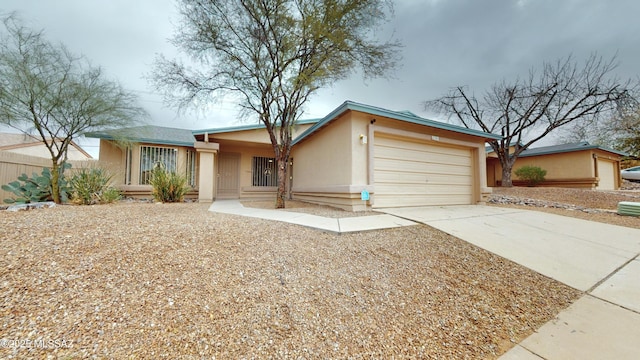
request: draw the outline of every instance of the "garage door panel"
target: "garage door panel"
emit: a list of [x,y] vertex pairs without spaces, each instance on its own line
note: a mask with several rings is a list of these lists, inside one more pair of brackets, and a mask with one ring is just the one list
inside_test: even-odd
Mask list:
[[443,147],[441,143],[433,142],[422,142],[396,138],[382,137],[375,137],[375,146],[382,151],[385,149],[399,149],[407,151],[411,151],[424,152],[438,154],[451,154],[463,156],[468,156],[468,148],[451,146]]
[[[469,165],[470,155],[468,150],[464,153],[445,153],[443,152],[439,153],[422,151],[406,150],[397,148],[377,147],[375,151],[375,157],[381,159],[402,160],[410,162],[416,162],[425,161],[426,157],[431,157],[436,162],[447,164]],[[461,149],[452,149],[459,152]]]
[[430,174],[431,173],[442,174],[465,175],[471,175],[472,170],[467,164],[467,166],[456,164],[445,164],[438,162],[414,162],[401,160],[385,159],[380,159],[376,158],[376,163],[373,171],[387,172],[418,173]]
[[449,205],[473,204],[473,187],[474,181],[472,149],[431,142],[422,142],[410,139],[394,138],[374,133],[374,179],[375,183],[374,202],[374,207]]
[[383,184],[387,183],[398,184],[435,184],[450,185],[448,184],[457,185],[472,185],[472,178],[471,174],[461,174],[457,175],[449,174],[437,174],[433,173],[426,175],[422,173],[406,172],[402,173],[385,171],[381,171],[376,173],[375,179],[377,184]]
[[381,193],[387,195],[446,195],[448,194],[453,195],[461,195],[470,193],[470,186],[464,185],[404,185],[400,187],[391,184],[387,185],[376,185],[376,193]]

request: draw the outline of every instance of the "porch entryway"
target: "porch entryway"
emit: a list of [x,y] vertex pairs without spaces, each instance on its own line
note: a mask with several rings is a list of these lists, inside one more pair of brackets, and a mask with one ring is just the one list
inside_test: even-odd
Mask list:
[[223,153],[219,153],[217,178],[218,182],[216,199],[235,199],[239,198],[239,190],[240,158],[240,154],[236,153]]

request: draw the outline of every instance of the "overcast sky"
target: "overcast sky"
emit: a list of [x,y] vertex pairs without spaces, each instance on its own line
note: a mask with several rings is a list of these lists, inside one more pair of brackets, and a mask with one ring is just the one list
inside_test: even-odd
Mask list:
[[[409,110],[419,115],[434,118],[422,108],[421,103],[445,94],[452,86],[467,85],[478,95],[496,81],[527,74],[529,68],[572,54],[581,61],[595,51],[607,58],[617,53],[619,65],[616,71],[620,77],[636,79],[640,73],[640,0],[396,0],[395,13],[390,25],[394,30],[394,36],[403,43],[401,65],[390,80],[382,79],[365,82],[357,77],[337,83],[317,93],[308,104],[303,118],[323,117],[347,99],[393,110]],[[177,22],[176,0],[1,0],[0,13],[17,11],[28,27],[44,30],[48,40],[63,42],[72,52],[83,54],[95,65],[101,66],[107,74],[141,96],[141,104],[150,114],[150,122],[157,125],[196,129],[239,124],[234,103],[217,104],[203,114],[193,113],[177,114],[175,110],[166,108],[144,78],[157,54],[161,53],[172,59],[178,55],[167,39],[172,36]]]

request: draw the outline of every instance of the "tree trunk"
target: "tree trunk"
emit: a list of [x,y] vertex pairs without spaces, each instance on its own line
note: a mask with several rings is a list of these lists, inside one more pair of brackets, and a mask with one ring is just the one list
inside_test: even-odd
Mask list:
[[60,167],[57,162],[58,161],[53,161],[52,165],[51,174],[51,193],[53,201],[57,204],[61,204],[61,197],[59,184],[60,172]]
[[502,164],[502,177],[501,186],[504,187],[511,187],[513,186],[512,181],[512,170],[514,163],[514,161],[510,161],[508,160]]
[[288,160],[286,155],[283,151],[278,154],[277,160],[277,173],[278,185],[276,203],[276,209],[280,209],[285,208],[286,193],[287,173],[287,162]]

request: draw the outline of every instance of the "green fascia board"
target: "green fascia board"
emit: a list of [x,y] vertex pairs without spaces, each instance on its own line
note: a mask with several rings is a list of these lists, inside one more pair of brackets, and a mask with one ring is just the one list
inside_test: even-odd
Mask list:
[[[229,127],[215,128],[200,130],[196,130],[192,131],[192,135],[201,135],[208,134],[225,133],[252,130],[264,129],[267,127],[262,123],[250,125],[233,126]],[[305,119],[297,121],[294,125],[299,125],[312,124],[316,123],[322,119]]]
[[[196,139],[190,140],[192,136],[190,130],[162,127],[150,125],[136,127],[126,128],[86,133],[84,136],[90,138],[96,138],[114,141],[123,140],[138,143],[145,143],[165,145],[193,147]],[[154,135],[140,135],[141,132]]]
[[339,116],[343,113],[349,110],[362,112],[377,116],[385,117],[406,122],[460,133],[474,136],[478,136],[487,139],[498,140],[503,138],[501,136],[481,131],[431,120],[419,117],[407,111],[394,111],[350,101],[346,101],[314,125],[301,134],[293,141],[293,145],[298,143]]
[[600,150],[613,153],[622,156],[628,156],[628,153],[595,145],[591,145],[587,143],[580,143],[576,144],[568,144],[564,147],[560,146],[552,146],[537,148],[528,149],[521,153],[518,157],[527,157],[545,155],[587,150]]

